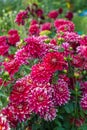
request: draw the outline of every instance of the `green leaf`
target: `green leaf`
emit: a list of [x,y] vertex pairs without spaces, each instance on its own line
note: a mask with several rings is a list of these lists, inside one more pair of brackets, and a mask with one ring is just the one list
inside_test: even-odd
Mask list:
[[33,124],[32,126],[32,130],[38,130],[39,127],[40,129],[40,125],[38,124]]
[[52,130],[65,130],[65,129],[61,127],[57,127]]
[[73,103],[69,103],[65,105],[64,108],[67,113],[72,113],[74,109]]

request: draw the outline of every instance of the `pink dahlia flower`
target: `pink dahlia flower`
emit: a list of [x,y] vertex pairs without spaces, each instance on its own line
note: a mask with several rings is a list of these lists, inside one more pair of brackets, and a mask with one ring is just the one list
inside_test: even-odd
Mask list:
[[56,19],[58,15],[58,11],[54,10],[53,10],[48,13],[48,17],[52,19]]
[[84,58],[86,58],[87,60],[87,46],[84,45],[84,46],[81,45],[76,48],[77,49],[77,53]]
[[51,30],[51,23],[49,22],[45,22],[47,23],[42,24],[41,29],[44,30]]
[[[73,32],[75,27],[75,25],[73,24],[74,23],[68,20],[61,19],[57,19],[56,21],[55,19],[54,26],[56,29],[63,28],[64,28],[64,26],[68,28],[69,29],[68,30]],[[68,26],[69,26],[70,27],[68,27]]]
[[29,99],[30,105],[29,105],[31,108],[34,113],[35,111],[35,113],[40,115],[40,116],[44,115],[48,110],[49,112],[50,107],[53,107],[53,103],[51,99],[52,97],[52,96],[49,90],[51,88],[44,88],[38,87],[34,89],[31,91],[31,93]]
[[43,56],[46,52],[46,46],[42,41],[40,38],[36,37],[33,36],[33,37],[26,38],[25,41],[27,44],[25,47],[26,51],[29,52],[31,57],[35,58],[39,58],[43,57]]
[[83,110],[87,110],[87,94],[85,94],[82,98],[80,104]]
[[80,41],[80,45],[82,45],[85,46],[83,45],[87,46],[87,35],[82,37],[81,37]]
[[2,114],[0,114],[0,130],[11,130],[8,122],[6,118],[7,117]]
[[54,102],[56,106],[58,105],[59,106],[63,105],[69,101],[70,99],[70,92],[68,88],[68,84],[63,80],[59,79],[58,82],[59,83],[53,86],[54,88]]
[[50,111],[48,111],[43,115],[41,116],[45,119],[43,120],[50,121],[51,121],[55,119],[57,115],[57,109],[53,107],[52,107],[48,110]]

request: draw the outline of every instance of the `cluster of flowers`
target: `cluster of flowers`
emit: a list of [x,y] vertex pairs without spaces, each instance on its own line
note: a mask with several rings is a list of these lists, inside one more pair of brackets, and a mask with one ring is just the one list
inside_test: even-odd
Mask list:
[[[28,37],[24,39],[22,43],[21,43],[19,34],[17,30],[10,30],[7,36],[0,36],[0,54],[5,60],[0,64],[4,66],[4,71],[6,71],[11,80],[4,86],[14,81],[13,87],[9,97],[9,101],[8,105],[1,110],[0,119],[0,126],[1,130],[10,130],[9,123],[11,127],[16,127],[18,123],[26,120],[31,118],[32,114],[36,114],[45,120],[48,121],[54,120],[56,117],[58,108],[64,105],[70,101],[74,100],[74,97],[72,93],[72,90],[76,92],[76,94],[80,91],[80,95],[75,95],[78,97],[78,101],[80,100],[78,107],[84,110],[87,110],[87,80],[86,76],[87,72],[87,36],[81,36],[74,31],[74,25],[71,21],[63,19],[57,19],[58,12],[52,10],[48,15],[49,17],[54,19],[54,23],[48,22],[40,23],[36,20],[31,20],[30,25],[28,32]],[[15,81],[14,77],[15,73],[19,71],[19,68],[29,60],[30,62],[38,58],[38,63],[32,65],[30,73],[20,78]],[[28,18],[28,12],[24,11],[17,14],[15,22],[19,25],[25,25],[25,19]],[[10,46],[14,46],[15,48],[19,47],[13,56],[9,54],[9,50]],[[82,122],[84,122],[84,119],[80,117],[80,119],[72,119],[71,123],[72,122],[77,122],[78,126],[82,125]],[[55,36],[47,35],[48,30],[52,33],[54,30]],[[3,82],[3,76],[0,80],[0,86]],[[39,17],[41,14],[40,9],[37,13]],[[77,83],[79,84],[80,88],[76,88]],[[44,36],[41,36],[42,32],[44,32]],[[0,71],[0,74],[3,70],[3,67]],[[26,66],[29,67],[29,64]]]

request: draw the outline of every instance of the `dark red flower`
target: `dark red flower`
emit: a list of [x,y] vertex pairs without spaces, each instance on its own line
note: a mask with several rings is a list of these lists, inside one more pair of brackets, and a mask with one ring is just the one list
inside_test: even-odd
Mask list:
[[36,14],[38,17],[42,17],[43,13],[43,10],[42,9],[38,9],[36,10]]
[[65,16],[68,20],[72,20],[73,16],[73,13],[71,12],[67,12]]
[[58,11],[54,10],[53,10],[49,12],[48,17],[52,19],[56,19],[58,15]]
[[15,21],[18,25],[24,25],[25,24],[25,20],[28,16],[28,12],[26,11],[20,11],[17,15]]
[[59,14],[62,14],[63,10],[62,8],[59,8],[58,11]]

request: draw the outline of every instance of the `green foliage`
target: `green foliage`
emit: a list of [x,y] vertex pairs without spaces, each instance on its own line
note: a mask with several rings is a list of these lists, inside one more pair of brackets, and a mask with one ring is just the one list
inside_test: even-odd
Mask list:
[[79,33],[83,34],[87,34],[87,17],[86,16],[82,17],[77,15],[78,14],[75,14],[73,19],[73,23],[74,22],[76,26],[75,30]]

